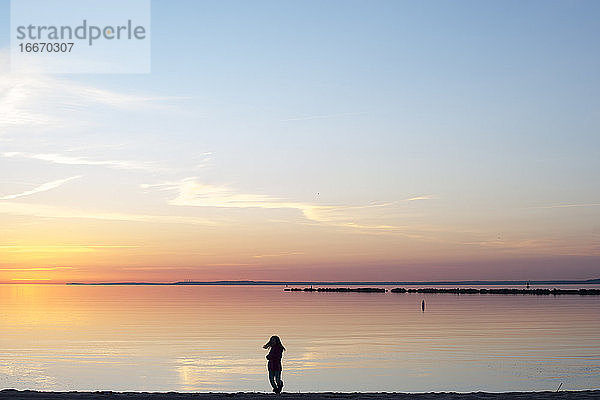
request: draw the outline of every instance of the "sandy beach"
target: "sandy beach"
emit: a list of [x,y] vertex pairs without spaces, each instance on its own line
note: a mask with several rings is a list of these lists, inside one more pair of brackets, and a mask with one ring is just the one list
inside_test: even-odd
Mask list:
[[600,390],[581,391],[539,392],[515,392],[493,393],[480,392],[468,393],[459,393],[449,392],[410,394],[406,393],[337,393],[331,392],[309,393],[283,393],[278,396],[271,393],[251,393],[247,392],[233,393],[188,393],[166,392],[157,393],[139,392],[112,392],[108,391],[88,392],[52,392],[1,390],[0,399],[29,400],[79,400],[90,399],[99,400],[103,399],[120,400],[216,400],[224,399],[233,400],[262,400],[278,398],[285,400],[443,400],[496,400],[505,399],[528,400],[550,399],[573,400],[583,400],[600,399]]

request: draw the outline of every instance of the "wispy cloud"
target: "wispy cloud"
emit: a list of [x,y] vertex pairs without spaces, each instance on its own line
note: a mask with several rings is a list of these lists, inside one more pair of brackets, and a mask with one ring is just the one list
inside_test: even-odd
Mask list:
[[257,264],[245,263],[205,263],[204,266],[221,266],[225,267],[230,266],[250,266],[255,265]]
[[322,212],[336,208],[332,206],[323,206],[300,202],[296,202],[261,194],[251,194],[238,192],[226,186],[221,186],[205,184],[198,182],[197,178],[191,176],[180,181],[149,185],[141,185],[145,188],[156,188],[164,190],[174,190],[176,193],[176,197],[169,201],[169,205],[182,206],[211,207],[222,208],[250,208],[273,209],[292,209],[297,210],[303,214],[306,218],[318,222],[325,222],[329,218]]
[[178,193],[176,197],[169,203],[173,205],[184,206],[218,207],[233,208],[264,208],[268,209],[285,208],[290,208],[302,210],[315,207],[304,203],[287,201],[267,195],[239,193],[232,189],[225,186],[218,186],[199,183],[196,178],[187,178],[173,184],[164,184],[167,188],[176,189]]
[[50,278],[13,278],[10,280],[15,281],[46,281],[53,280]]
[[533,209],[545,209],[564,208],[585,207],[596,207],[600,206],[600,203],[575,203],[573,204],[559,204],[555,205],[539,206],[528,207],[526,208]]
[[70,270],[75,269],[72,267],[33,267],[29,268],[0,268],[0,271],[47,271],[66,270]]
[[171,109],[171,101],[188,99],[184,97],[162,96],[154,96],[126,93],[103,89],[81,83],[77,81],[29,71],[21,74],[11,73],[8,69],[8,51],[0,49],[0,133],[2,128],[19,126],[38,127],[43,129],[73,125],[76,118],[73,118],[72,113],[85,111],[93,107],[101,106],[124,110],[147,109]]
[[80,178],[82,176],[74,176],[67,178],[48,182],[36,187],[33,189],[20,193],[15,194],[7,195],[0,197],[0,200],[9,200],[31,195],[38,193],[47,191],[58,187],[72,180]]
[[467,242],[462,244],[508,252],[521,252],[525,251],[536,254],[559,255],[590,256],[596,256],[600,255],[600,249],[598,239],[591,238],[587,236],[582,237],[562,238],[541,237],[539,238],[522,238],[508,239],[486,240]]
[[308,120],[321,119],[334,118],[350,116],[363,115],[368,113],[366,112],[349,112],[345,113],[325,114],[313,115],[301,116],[284,119],[283,118],[282,122],[305,121]]
[[294,255],[300,255],[304,254],[303,252],[295,251],[291,251],[289,252],[285,252],[266,254],[262,254],[252,255],[252,258],[263,258],[282,257]]
[[52,153],[35,153],[13,152],[5,152],[0,155],[9,158],[25,158],[49,162],[57,164],[70,165],[104,166],[112,168],[123,169],[152,170],[160,169],[155,163],[126,160],[93,160],[80,157],[64,155]]
[[410,197],[412,198],[408,198],[404,201],[414,201],[427,200],[431,200],[439,198],[435,195],[419,195],[421,196]]
[[124,142],[119,142],[115,143],[110,143],[98,144],[100,143],[82,145],[66,147],[65,151],[70,152],[77,152],[90,150],[109,149],[115,149],[119,150],[133,145],[132,143]]
[[[83,252],[92,251],[100,249],[109,249],[136,248],[141,247],[136,245],[1,245],[0,249],[6,252],[44,253],[51,252]],[[66,267],[55,267],[58,268],[68,268]]]
[[88,210],[79,210],[68,208],[38,204],[11,202],[0,202],[0,214],[19,215],[52,218],[63,218],[92,219],[112,221],[126,221],[137,222],[160,223],[189,224],[194,224],[212,226],[220,225],[215,221],[203,218],[173,215],[158,215],[108,212]]
[[296,210],[308,220],[314,223],[381,234],[397,234],[420,239],[424,236],[410,231],[409,227],[383,223],[372,221],[376,219],[385,218],[385,215],[373,216],[372,209],[382,209],[378,214],[385,214],[385,210],[395,206],[395,203],[383,203],[363,205],[324,205],[293,201],[262,194],[241,193],[227,186],[204,184],[194,177],[190,177],[179,181],[142,185],[143,188],[149,188],[161,190],[171,190],[176,193],[175,197],[168,202],[170,205],[185,206],[227,208],[234,208],[287,209]]
[[176,267],[170,266],[143,266],[139,267],[135,266],[133,267],[123,267],[119,270],[128,271],[171,271],[169,272],[184,270],[197,270],[197,267],[187,266],[180,266]]

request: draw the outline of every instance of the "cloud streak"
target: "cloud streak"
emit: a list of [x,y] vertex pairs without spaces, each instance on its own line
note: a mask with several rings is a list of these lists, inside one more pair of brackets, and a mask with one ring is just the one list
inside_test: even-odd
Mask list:
[[305,253],[303,252],[295,251],[292,251],[288,252],[284,252],[268,254],[260,254],[250,256],[253,258],[262,258],[283,257],[288,256],[301,255]]
[[68,156],[52,153],[35,153],[13,152],[5,152],[0,155],[7,158],[25,158],[49,162],[57,164],[68,165],[101,166],[119,169],[148,170],[156,170],[157,166],[152,163],[146,163],[128,160],[92,160],[80,157],[72,156]]
[[563,204],[544,206],[539,206],[529,207],[527,208],[534,209],[548,209],[565,208],[586,207],[596,207],[600,206],[600,203],[581,203],[579,204]]
[[10,252],[42,253],[53,252],[82,252],[91,251],[99,249],[111,249],[116,248],[120,249],[125,248],[136,248],[141,247],[136,245],[40,245],[42,246],[34,245],[4,245],[0,247],[3,251]]
[[0,52],[0,133],[2,128],[22,126],[46,129],[73,125],[73,112],[83,112],[99,106],[125,110],[152,109],[172,109],[165,101],[188,99],[187,97],[165,96],[153,96],[125,93],[103,89],[71,80],[63,79],[33,71],[28,71],[22,74],[9,73],[8,68],[9,53],[5,50]]
[[0,202],[0,214],[33,216],[34,217],[57,218],[94,219],[98,220],[115,221],[145,222],[152,223],[196,224],[210,226],[217,226],[218,222],[202,218],[171,215],[162,215],[140,214],[110,212],[83,210],[38,204],[23,203],[15,202]]
[[75,269],[72,267],[34,267],[30,268],[0,268],[0,271],[46,271],[65,270],[70,270]]
[[[386,203],[353,206],[331,205],[320,205],[302,202],[291,201],[267,195],[242,193],[226,186],[203,184],[194,177],[190,177],[179,181],[141,185],[144,189],[171,190],[176,192],[176,196],[167,203],[175,206],[183,206],[248,209],[252,208],[265,209],[287,209],[299,211],[308,221],[313,223],[380,234],[398,234],[408,237],[421,239],[425,237],[410,231],[410,227],[382,223],[372,221],[376,219],[386,218],[385,211],[396,204]],[[372,209],[381,209],[378,215],[373,215]]]
[[68,178],[56,180],[45,183],[30,190],[20,193],[15,194],[7,195],[0,197],[0,200],[10,200],[39,193],[54,189],[70,181],[77,179],[81,177],[81,175],[73,176]]
[[335,118],[340,117],[350,116],[363,115],[368,113],[366,112],[346,112],[348,113],[327,114],[317,115],[313,115],[297,117],[290,118],[282,120],[282,122],[286,122],[303,121],[319,119]]
[[562,238],[543,237],[537,238],[520,238],[509,240],[500,239],[494,240],[486,240],[467,242],[463,245],[474,246],[508,252],[521,252],[526,251],[532,253],[551,255],[591,256],[596,256],[600,255],[600,249],[598,240],[586,236],[581,237],[569,238],[568,239]]
[[437,196],[433,195],[420,195],[422,196],[417,196],[406,199],[404,200],[410,202],[415,201],[428,200],[432,200],[437,199]]

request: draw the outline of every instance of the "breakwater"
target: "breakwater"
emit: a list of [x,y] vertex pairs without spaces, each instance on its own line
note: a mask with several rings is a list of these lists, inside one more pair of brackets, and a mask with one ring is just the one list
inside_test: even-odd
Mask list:
[[[410,293],[433,294],[489,294],[512,295],[579,295],[583,296],[596,295],[600,295],[600,289],[548,289],[544,288],[530,289],[500,288],[487,289],[483,288],[480,289],[474,288],[394,288],[389,290],[392,293]],[[315,288],[311,287],[303,288],[291,288],[287,287],[283,290],[291,292],[334,292],[338,293],[342,292],[375,293],[384,293],[388,291],[387,289],[366,287],[360,288],[336,287],[327,287]]]
[[285,288],[284,291],[292,291],[315,292],[349,292],[372,293],[384,293],[388,290],[381,288],[351,288],[343,287],[337,288],[339,287],[333,288],[314,288],[311,287],[307,288]]
[[536,295],[600,295],[600,289],[540,289],[525,289],[503,288],[486,289],[484,288],[479,289],[471,288],[421,288],[417,289],[411,288],[407,289],[403,288],[394,288],[389,291],[393,293],[436,293],[459,294],[492,294],[515,295],[521,294]]

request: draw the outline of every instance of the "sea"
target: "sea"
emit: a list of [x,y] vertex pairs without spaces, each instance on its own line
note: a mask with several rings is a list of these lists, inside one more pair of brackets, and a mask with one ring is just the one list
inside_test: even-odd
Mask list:
[[[353,391],[379,392],[484,391],[495,392],[600,389],[600,296],[560,295],[556,296],[469,294],[291,292],[278,285],[260,286],[96,286],[0,284],[0,388],[27,389],[49,391],[134,391],[229,392],[248,391],[269,392],[264,345],[272,335],[278,335],[286,348],[283,360],[284,392]],[[372,285],[389,289],[396,286]]]

